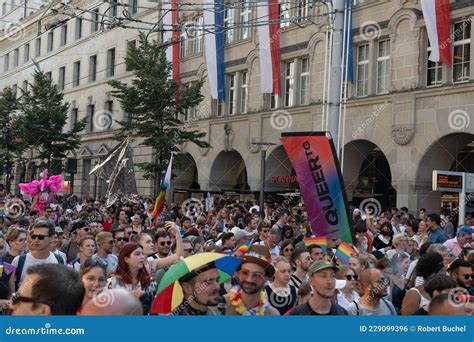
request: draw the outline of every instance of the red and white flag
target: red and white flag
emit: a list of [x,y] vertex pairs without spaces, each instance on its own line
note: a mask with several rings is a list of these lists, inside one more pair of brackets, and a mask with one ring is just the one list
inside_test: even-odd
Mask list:
[[164,15],[163,19],[164,29],[165,30],[163,38],[164,43],[170,43],[166,50],[167,59],[172,65],[172,77],[178,84],[180,81],[180,60],[179,56],[180,50],[180,33],[177,29],[178,25],[178,0],[172,0],[171,2],[167,2],[163,4],[163,9]]
[[429,40],[432,51],[429,57],[429,61],[444,63],[451,67],[452,67],[450,30],[450,0],[422,0],[421,5],[426,26]]
[[266,0],[258,2],[257,13],[259,24],[258,28],[259,36],[259,48],[261,75],[261,89],[262,93],[272,93],[280,95],[281,91],[280,58],[280,43],[279,8],[279,4],[278,0]]

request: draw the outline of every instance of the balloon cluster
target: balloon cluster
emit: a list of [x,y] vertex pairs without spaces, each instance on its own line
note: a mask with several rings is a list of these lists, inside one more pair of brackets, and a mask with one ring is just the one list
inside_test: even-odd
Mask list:
[[41,174],[42,179],[38,180],[34,180],[29,183],[20,183],[19,186],[22,194],[29,196],[37,199],[33,210],[43,211],[45,206],[49,205],[52,201],[55,194],[56,194],[62,189],[63,183],[63,177],[60,175],[51,176],[48,180],[48,171],[46,168]]

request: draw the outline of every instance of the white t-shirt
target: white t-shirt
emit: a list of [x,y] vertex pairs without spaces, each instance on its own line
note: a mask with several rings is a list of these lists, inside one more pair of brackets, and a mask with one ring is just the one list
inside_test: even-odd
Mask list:
[[[20,282],[23,281],[26,275],[26,272],[29,267],[42,264],[58,264],[58,260],[57,259],[52,252],[50,252],[48,258],[44,259],[37,259],[33,257],[31,253],[26,254],[26,257],[25,262],[22,269],[22,273],[20,278]],[[19,260],[20,256],[16,256],[12,262],[12,266],[18,267]]]

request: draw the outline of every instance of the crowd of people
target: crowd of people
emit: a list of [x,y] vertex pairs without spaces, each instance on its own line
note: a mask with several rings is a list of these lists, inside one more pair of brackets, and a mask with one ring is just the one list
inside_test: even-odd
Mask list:
[[206,262],[177,279],[181,287],[183,301],[169,310],[171,315],[471,315],[473,308],[474,247],[472,243],[474,218],[466,217],[465,224],[458,227],[449,217],[421,210],[414,215],[406,208],[392,208],[375,217],[356,209],[352,210],[351,229],[354,252],[347,263],[337,257],[336,249],[341,242],[338,236],[326,236],[323,245],[311,243],[313,234],[303,205],[292,206],[287,203],[267,203],[263,209],[255,203],[234,201],[223,197],[215,201],[213,209],[205,210],[201,207],[189,209],[170,203],[155,221],[152,216],[153,200],[145,199],[137,203],[117,203],[107,208],[104,201],[60,199],[46,207],[43,212],[34,211],[26,201],[22,212],[0,217],[0,311],[6,315],[153,315],[152,309],[160,283],[170,268],[189,257],[195,260],[206,253],[216,253],[237,258],[241,261],[229,279],[221,280],[217,262]]

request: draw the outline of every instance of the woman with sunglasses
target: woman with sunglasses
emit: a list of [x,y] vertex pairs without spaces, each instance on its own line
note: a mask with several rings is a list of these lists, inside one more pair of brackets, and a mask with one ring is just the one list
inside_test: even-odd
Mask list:
[[79,251],[78,258],[77,258],[70,263],[69,266],[78,272],[80,271],[81,264],[82,264],[87,260],[91,258],[95,252],[96,248],[95,240],[93,236],[89,235],[81,238],[79,242]]
[[358,293],[355,290],[356,285],[359,278],[355,270],[349,266],[343,265],[339,266],[339,270],[336,274],[336,282],[340,282],[342,285],[345,281],[345,284],[339,291],[337,295],[337,303],[341,306],[346,309],[352,302],[357,301],[360,297]]
[[105,288],[107,282],[106,271],[106,263],[99,259],[91,259],[84,260],[86,261],[82,264],[80,268],[80,274],[82,283],[85,289],[84,300],[83,298],[82,308],[89,301],[91,300],[99,293]]
[[294,240],[294,244],[296,245],[300,242],[304,240],[304,238],[313,236],[312,235],[312,231],[311,228],[307,222],[302,222],[299,226],[299,236],[297,236]]
[[289,239],[287,239],[283,241],[281,245],[280,255],[283,256],[289,260],[291,259],[291,255],[295,249],[295,245],[293,244],[293,240]]
[[129,242],[122,249],[119,256],[118,266],[116,271],[113,276],[109,279],[107,287],[110,289],[123,287],[134,293],[135,297],[139,299],[143,306],[145,313],[148,313],[153,300],[153,296],[156,285],[148,271],[146,265],[146,259],[141,246],[134,242]]

